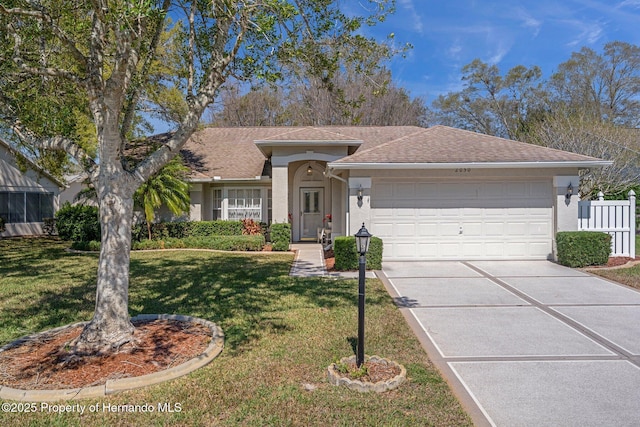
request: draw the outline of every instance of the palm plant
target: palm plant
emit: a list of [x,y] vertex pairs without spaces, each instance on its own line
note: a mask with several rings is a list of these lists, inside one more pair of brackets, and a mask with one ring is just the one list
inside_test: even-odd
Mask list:
[[147,225],[148,237],[150,241],[152,237],[151,225],[155,218],[155,212],[161,205],[165,205],[173,214],[178,215],[189,212],[190,206],[189,184],[184,179],[189,169],[183,165],[181,156],[177,156],[158,172],[147,181],[140,186],[134,195],[134,202],[143,209]]

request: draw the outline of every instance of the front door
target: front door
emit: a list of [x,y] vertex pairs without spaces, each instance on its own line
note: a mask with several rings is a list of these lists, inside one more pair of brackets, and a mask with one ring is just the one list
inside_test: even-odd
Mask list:
[[323,203],[324,199],[323,192],[323,188],[300,188],[300,210],[301,214],[300,229],[300,238],[303,239],[308,238],[317,239],[317,229],[323,227]]

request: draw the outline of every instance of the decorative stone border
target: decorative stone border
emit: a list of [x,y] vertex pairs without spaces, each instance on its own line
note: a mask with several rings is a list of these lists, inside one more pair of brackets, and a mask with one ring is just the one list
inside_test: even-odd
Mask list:
[[[395,366],[400,369],[400,374],[389,380],[375,383],[357,380],[351,380],[338,371],[336,364],[332,363],[328,368],[328,378],[330,383],[337,386],[345,386],[350,389],[360,392],[368,392],[372,391],[380,393],[397,388],[406,381],[406,370],[402,364],[374,355],[369,357],[365,355],[365,361],[371,361]],[[340,363],[344,364],[355,363],[356,355],[340,359]]]
[[[34,402],[43,402],[65,400],[72,400],[102,397],[124,391],[136,389],[164,382],[181,377],[198,369],[208,364],[220,354],[224,346],[224,334],[221,328],[212,322],[202,319],[183,315],[153,314],[144,314],[133,317],[131,321],[173,320],[196,323],[206,326],[212,331],[212,341],[202,354],[172,368],[140,376],[109,380],[103,385],[82,388],[49,390],[23,390],[0,386],[0,399]],[[21,338],[0,348],[0,352],[42,335],[54,333],[67,328],[86,325],[87,321],[65,326]]]

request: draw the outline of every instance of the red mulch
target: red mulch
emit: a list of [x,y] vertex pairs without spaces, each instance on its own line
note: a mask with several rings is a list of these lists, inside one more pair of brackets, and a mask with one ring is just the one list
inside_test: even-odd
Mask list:
[[104,384],[110,379],[139,376],[167,369],[185,362],[202,353],[208,346],[212,338],[210,329],[201,324],[171,320],[153,320],[151,321],[135,323],[135,344],[126,344],[113,354],[93,356],[73,356],[65,349],[66,345],[80,334],[82,327],[67,328],[52,335],[41,335],[38,339],[25,342],[0,353],[0,384],[14,388],[30,390],[63,389],[85,387]]
[[626,264],[627,262],[634,261],[640,261],[640,257],[633,258],[625,257],[610,257],[606,265],[596,266],[591,266],[588,268],[608,268],[620,266]]
[[335,259],[334,251],[331,249],[327,250],[325,250],[324,253],[325,267],[327,271],[334,271]]

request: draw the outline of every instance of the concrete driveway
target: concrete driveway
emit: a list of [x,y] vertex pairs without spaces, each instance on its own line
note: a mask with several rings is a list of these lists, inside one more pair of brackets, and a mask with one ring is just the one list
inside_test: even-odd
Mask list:
[[466,262],[385,262],[381,278],[432,359],[439,368],[477,425],[520,426],[640,426],[640,292],[584,273],[545,261],[470,261]]

